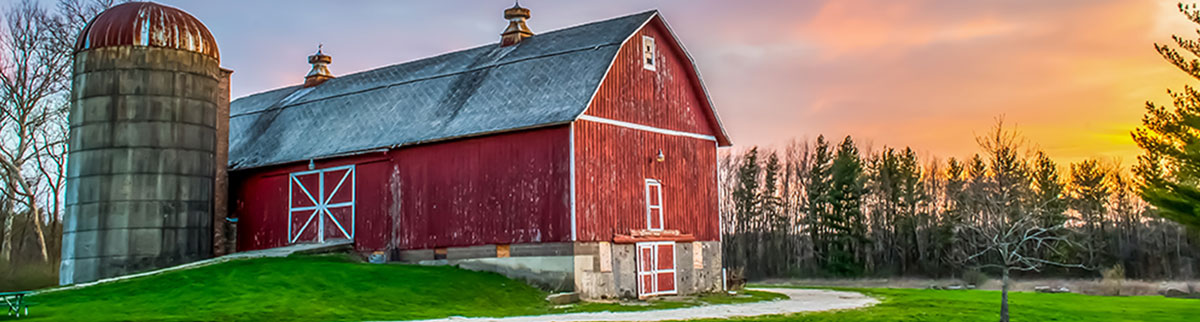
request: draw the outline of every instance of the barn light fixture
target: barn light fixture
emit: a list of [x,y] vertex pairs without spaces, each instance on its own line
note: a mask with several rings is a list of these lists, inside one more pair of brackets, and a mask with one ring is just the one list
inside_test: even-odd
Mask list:
[[308,169],[311,170],[315,169],[315,165],[313,160],[311,158],[310,161],[308,165]]
[[662,151],[663,150],[659,149],[655,160],[658,162],[662,162],[665,160],[665,156]]

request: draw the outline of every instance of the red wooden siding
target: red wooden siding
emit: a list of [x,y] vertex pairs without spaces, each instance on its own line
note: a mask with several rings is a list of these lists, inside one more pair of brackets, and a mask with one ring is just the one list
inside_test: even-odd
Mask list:
[[[615,234],[629,234],[632,229],[647,229],[645,190],[645,179],[655,179],[662,183],[664,229],[695,235],[698,241],[716,241],[719,237],[716,182],[716,145],[714,141],[656,133],[589,121],[577,121],[574,126],[576,143],[577,239],[581,241],[598,241],[611,240]],[[663,162],[654,161],[660,148],[665,157]]]
[[502,243],[557,242],[570,240],[569,205],[569,129],[565,125],[553,128],[497,135],[440,144],[426,145],[398,150],[401,201],[397,240],[400,249],[410,249]]
[[[662,183],[664,229],[695,235],[698,241],[719,241],[719,226],[716,169],[716,141],[673,135],[584,120],[574,123],[576,170],[576,197],[577,241],[610,241],[615,234],[629,234],[632,229],[647,229],[645,179],[655,179]],[[586,114],[593,116],[669,130],[715,136],[720,133],[715,120],[710,118],[705,96],[681,48],[674,46],[675,42],[659,18],[655,18],[631,38],[618,53],[613,65]],[[643,68],[642,40],[643,35],[655,38],[657,54],[655,71]],[[664,162],[655,162],[655,157],[661,148],[665,157]]]
[[[276,248],[287,245],[288,229],[288,173],[307,171],[308,162],[292,165],[261,169],[249,172],[236,172],[230,175],[231,203],[230,208],[238,219],[238,251]],[[383,172],[389,164],[388,154],[375,153],[314,162],[314,168],[326,168],[350,165],[355,165],[355,178],[359,188],[355,194],[355,204],[390,204],[389,195],[380,191],[363,189],[368,186],[379,186],[379,179],[364,174]],[[357,207],[355,211],[354,221],[356,246],[361,250],[380,249],[386,243],[380,243],[380,239],[385,238],[374,226],[390,224],[384,210],[374,207]],[[293,203],[302,208],[302,192],[294,190]],[[312,186],[316,174],[300,178],[303,183]],[[331,186],[325,189],[332,190]]]
[[[671,46],[670,35],[656,17],[632,37],[619,51],[614,63],[586,113],[588,115],[679,131],[710,135],[714,135],[715,120],[709,120],[703,92],[697,89],[693,69],[684,62],[688,59],[679,47]],[[642,62],[643,54],[641,50],[643,35],[655,38],[658,55],[655,71],[644,69]]]
[[[308,163],[295,164],[233,173],[231,177],[231,190],[233,216],[238,218],[238,251],[287,246],[288,226],[288,183],[290,173],[308,170]],[[356,184],[355,234],[356,248],[360,250],[383,250],[390,240],[390,229],[391,221],[386,208],[377,206],[391,203],[391,195],[386,190],[375,188],[386,186],[387,176],[378,176],[391,167],[391,160],[387,153],[372,153],[362,155],[315,162],[313,168],[320,169],[355,164]],[[298,206],[304,206],[296,199],[305,198],[302,192],[294,191],[293,202]],[[316,186],[310,182],[315,176],[300,177],[307,185]],[[343,216],[335,211],[335,216]]]
[[[389,248],[414,249],[499,243],[519,243],[565,241],[570,240],[569,205],[569,134],[566,125],[543,129],[517,132],[431,144],[315,162],[315,168],[319,169],[352,164],[356,166],[355,246],[360,251],[384,250]],[[233,175],[232,208],[239,219],[238,248],[243,251],[287,245],[288,173],[308,170],[308,164],[303,163],[240,172]]]

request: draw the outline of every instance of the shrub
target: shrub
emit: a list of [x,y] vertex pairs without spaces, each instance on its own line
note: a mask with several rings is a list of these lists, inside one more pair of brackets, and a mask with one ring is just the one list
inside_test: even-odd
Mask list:
[[1126,273],[1122,264],[1117,264],[1102,271],[1101,289],[1104,295],[1117,296],[1121,295],[1121,291],[1126,277]]
[[740,290],[744,288],[747,283],[747,279],[745,275],[745,271],[744,267],[734,267],[736,268],[731,268],[726,271],[727,275],[726,285],[728,290]]
[[981,288],[984,284],[990,280],[990,277],[981,271],[976,269],[972,269],[966,271],[961,274],[961,278],[963,282],[969,285],[974,285]]

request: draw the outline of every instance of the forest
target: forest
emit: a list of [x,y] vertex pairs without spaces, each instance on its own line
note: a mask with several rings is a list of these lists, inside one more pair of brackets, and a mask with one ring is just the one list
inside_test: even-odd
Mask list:
[[849,137],[835,143],[822,136],[810,141],[794,141],[781,148],[752,147],[723,153],[719,167],[721,208],[725,265],[752,279],[771,277],[958,277],[970,272],[999,273],[991,263],[1004,262],[998,255],[981,251],[1001,237],[987,232],[1024,223],[1024,229],[1044,228],[1043,238],[1013,250],[1026,257],[1018,273],[1045,276],[1099,278],[1101,271],[1120,267],[1130,279],[1195,279],[1199,262],[1198,234],[1174,222],[1161,218],[1138,196],[1136,176],[1118,163],[1092,159],[1061,165],[1002,121],[977,138],[979,153],[962,158],[920,158],[916,149],[862,146]]

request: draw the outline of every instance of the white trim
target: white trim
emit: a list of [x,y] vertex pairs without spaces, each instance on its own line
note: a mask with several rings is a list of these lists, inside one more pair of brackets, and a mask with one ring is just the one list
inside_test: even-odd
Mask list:
[[[353,240],[355,234],[356,188],[356,182],[355,165],[350,165],[296,172],[290,173],[288,183],[288,237],[287,242],[291,244],[297,242],[300,236],[309,226],[315,217],[317,220],[317,242],[325,242],[325,222],[326,218],[348,239]],[[329,195],[325,196],[325,177],[327,172],[346,171]],[[318,195],[314,197],[297,177],[316,174],[318,178]],[[345,208],[350,207],[350,215],[349,230],[331,214],[330,208]],[[293,185],[300,189],[314,206],[293,207]],[[330,203],[335,195],[342,189],[348,178],[350,182],[350,200],[346,202]],[[299,230],[293,230],[293,212],[304,212],[313,211]]]
[[716,138],[713,136],[695,133],[687,132],[665,129],[644,125],[616,120],[588,115],[581,115],[578,120],[582,120],[613,125],[633,129],[668,135],[688,137],[712,141],[716,142]]
[[644,35],[642,37],[642,43],[640,47],[643,56],[642,59],[644,69],[652,71],[656,71],[656,65],[658,61],[657,53],[657,49],[654,38],[650,36]]
[[[653,231],[661,231],[665,228],[664,215],[664,201],[662,195],[663,186],[658,180],[646,178],[644,182],[644,188],[647,229]],[[658,203],[656,204],[651,204],[651,187],[657,187],[656,191]],[[654,209],[658,209],[658,221],[659,225],[656,229],[653,225],[652,213]]]
[[569,180],[570,206],[571,241],[577,241],[577,219],[576,215],[577,209],[577,205],[576,200],[577,196],[576,183],[576,171],[575,140],[574,121],[569,126],[569,162],[570,176]]
[[[678,265],[676,255],[677,246],[675,242],[667,241],[661,242],[643,242],[635,244],[636,256],[637,261],[636,264],[635,274],[637,281],[637,290],[639,297],[677,294],[679,286],[678,284],[679,278],[677,268]],[[664,269],[662,270],[658,269],[660,249],[663,245],[668,245],[672,248],[670,253],[672,266],[670,270]],[[658,290],[659,282],[659,274],[670,273],[673,280],[673,289],[669,291],[662,291]],[[646,259],[643,257],[642,248],[651,248],[651,271],[642,271],[643,265]],[[647,275],[652,276],[651,292],[647,293],[643,293],[644,281],[643,277]]]
[[724,220],[721,213],[723,209],[723,186],[720,180],[720,165],[719,144],[714,141],[714,158],[715,156],[714,165],[714,179],[716,187],[718,206],[716,213],[719,228],[718,235],[718,241],[723,243],[723,232],[724,234],[723,223]]

